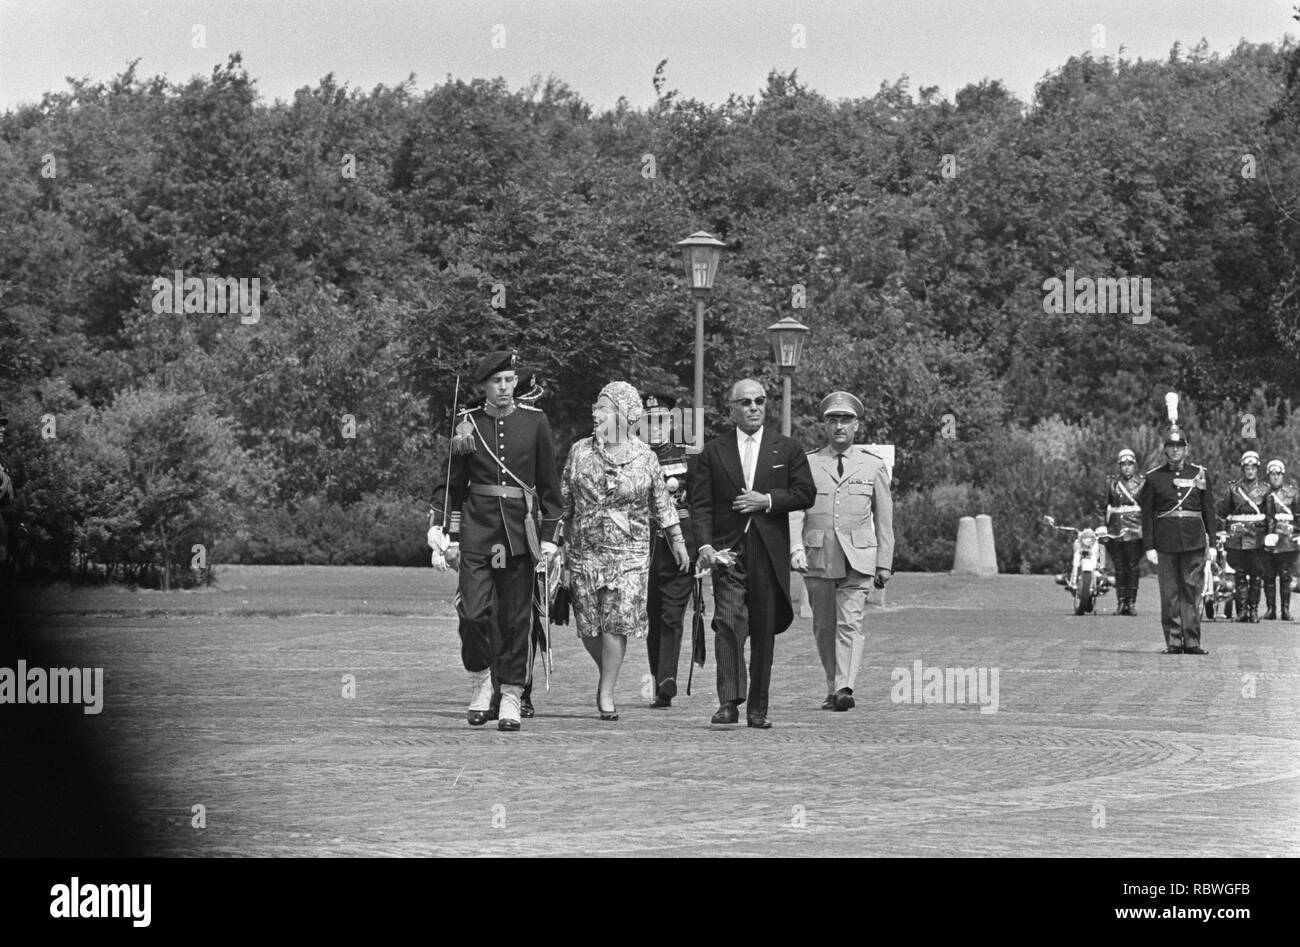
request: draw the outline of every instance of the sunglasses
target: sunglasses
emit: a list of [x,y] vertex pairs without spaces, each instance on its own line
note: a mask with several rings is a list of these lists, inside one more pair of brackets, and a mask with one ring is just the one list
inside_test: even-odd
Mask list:
[[745,407],[750,407],[751,405],[762,406],[766,404],[766,396],[759,396],[755,398],[734,399],[729,403]]

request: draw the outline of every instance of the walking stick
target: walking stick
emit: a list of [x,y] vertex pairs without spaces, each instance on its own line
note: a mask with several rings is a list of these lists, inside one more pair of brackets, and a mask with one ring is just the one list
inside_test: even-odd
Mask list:
[[[445,482],[443,524],[444,532],[449,528],[450,513],[448,508],[449,504],[449,494],[452,458],[451,442],[449,438],[447,469]],[[458,373],[456,377],[453,399],[452,424],[452,436],[455,437],[456,413],[458,405],[459,384],[460,378]]]

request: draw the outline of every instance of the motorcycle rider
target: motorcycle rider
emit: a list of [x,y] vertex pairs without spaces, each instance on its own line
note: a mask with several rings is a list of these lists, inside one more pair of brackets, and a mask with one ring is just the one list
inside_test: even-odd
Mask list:
[[1296,573],[1297,558],[1300,551],[1295,534],[1295,514],[1300,498],[1300,491],[1295,482],[1285,480],[1286,468],[1281,460],[1275,459],[1269,461],[1266,469],[1270,491],[1264,502],[1267,532],[1264,551],[1260,555],[1267,612],[1265,618],[1273,621],[1278,617],[1274,602],[1274,586],[1278,586],[1282,621],[1292,621],[1289,607],[1293,577]]
[[1132,450],[1125,448],[1117,456],[1119,474],[1108,482],[1106,532],[1121,538],[1109,541],[1109,550],[1114,562],[1116,592],[1118,601],[1117,614],[1134,616],[1139,578],[1139,564],[1143,554],[1141,523],[1141,509],[1136,500],[1144,482],[1144,476],[1136,471],[1136,456]]
[[1259,622],[1258,607],[1263,584],[1261,572],[1266,520],[1263,508],[1270,487],[1258,478],[1260,462],[1258,453],[1249,449],[1241,455],[1242,478],[1229,482],[1227,495],[1220,501],[1217,512],[1220,519],[1227,519],[1229,534],[1227,542],[1229,563],[1237,573],[1235,600],[1239,622]]

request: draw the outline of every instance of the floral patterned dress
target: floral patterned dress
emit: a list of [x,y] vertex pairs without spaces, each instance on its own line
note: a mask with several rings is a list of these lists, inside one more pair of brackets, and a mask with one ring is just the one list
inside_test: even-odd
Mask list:
[[680,522],[654,451],[640,440],[627,441],[627,451],[616,459],[594,435],[573,444],[561,481],[566,566],[570,569],[570,593],[578,637],[594,637],[602,632],[642,638],[648,630],[647,593],[652,523],[669,528]]

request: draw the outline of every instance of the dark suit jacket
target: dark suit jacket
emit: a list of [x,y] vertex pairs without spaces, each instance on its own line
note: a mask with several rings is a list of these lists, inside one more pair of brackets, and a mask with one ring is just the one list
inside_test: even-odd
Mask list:
[[[765,423],[755,464],[753,490],[772,495],[772,510],[747,516],[733,511],[732,503],[745,488],[742,466],[734,429],[707,443],[695,462],[691,484],[691,520],[698,546],[710,545],[719,551],[738,545],[743,535],[746,521],[752,519],[751,531],[756,531],[766,551],[786,603],[790,605],[790,551],[788,513],[811,507],[816,499],[816,487],[806,454],[796,442],[775,432],[771,425]],[[784,630],[790,619],[778,623],[778,630]]]

